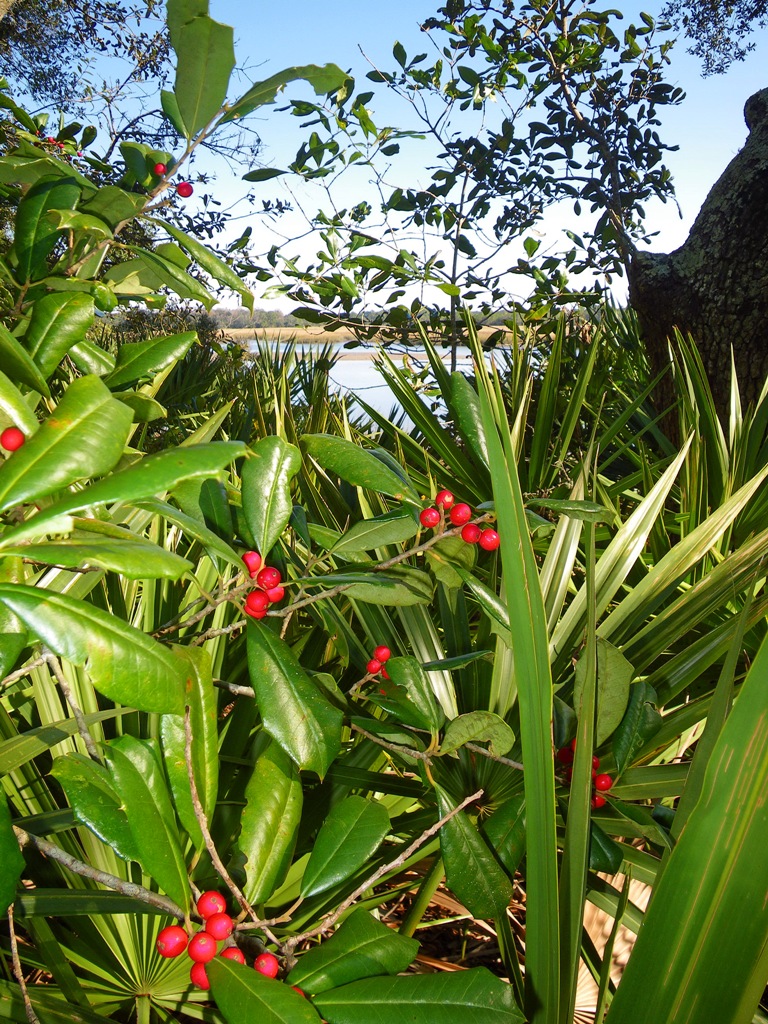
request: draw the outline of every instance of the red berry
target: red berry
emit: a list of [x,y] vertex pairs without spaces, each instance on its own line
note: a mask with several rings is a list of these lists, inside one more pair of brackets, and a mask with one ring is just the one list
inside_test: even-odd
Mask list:
[[477,543],[481,536],[482,532],[478,524],[468,523],[462,528],[460,536],[466,543],[473,544]]
[[51,136],[50,136],[46,138],[46,142],[50,143],[52,144],[56,142],[55,138]]
[[225,913],[216,913],[207,918],[205,926],[206,932],[219,942],[229,937],[232,933],[234,925],[231,917]]
[[595,754],[592,759],[592,766],[594,770],[599,769],[600,765],[600,759]]
[[190,981],[199,988],[206,991],[210,989],[210,985],[204,963],[200,962],[195,962],[190,971]]
[[454,503],[454,496],[449,490],[440,490],[435,497],[435,504],[438,508],[441,507],[446,510],[451,508]]
[[185,930],[176,924],[162,929],[157,938],[156,943],[157,952],[163,957],[168,958],[174,958],[183,953],[187,946],[188,942],[188,936]]
[[595,777],[594,784],[597,791],[607,791],[611,789],[613,782],[613,780],[611,776],[607,774],[600,774]]
[[440,512],[435,508],[429,507],[421,512],[419,518],[422,525],[427,528],[434,528],[440,523]]
[[187,951],[191,959],[199,963],[205,963],[210,961],[216,955],[217,947],[216,939],[212,935],[205,931],[200,931],[192,937],[187,948]]
[[245,613],[254,617],[263,617],[270,603],[267,594],[260,590],[253,590],[247,596],[245,602]]
[[8,427],[0,435],[0,444],[5,450],[13,452],[19,449],[25,442],[26,438],[23,432],[18,427]]
[[295,986],[291,986],[293,990],[301,996],[305,998],[306,998],[306,996],[304,992],[299,987]]
[[570,785],[572,780],[573,772],[573,767],[570,765],[565,767],[564,774],[564,780],[566,784]]
[[480,547],[487,551],[491,551],[497,549],[500,544],[500,536],[494,529],[487,529],[482,531],[478,541]]
[[386,668],[382,668],[381,670],[381,674],[383,678],[389,680],[390,676]]
[[386,646],[382,645],[376,647],[373,652],[373,658],[383,663],[387,661],[391,656],[391,650]]
[[153,168],[154,175],[160,176],[165,175],[167,171],[167,166],[163,163],[156,163]]
[[176,186],[176,190],[179,195],[184,198],[188,198],[192,195],[194,190],[192,184],[186,181],[181,181]]
[[606,798],[596,793],[591,799],[591,805],[593,809],[598,809],[604,806],[606,802]]
[[276,956],[269,952],[264,952],[257,957],[254,963],[254,968],[260,973],[271,978],[275,978],[279,971],[279,962]]
[[277,569],[269,566],[265,566],[256,574],[256,582],[265,592],[276,587],[280,584],[282,579],[281,574]]
[[285,590],[283,586],[279,585],[266,591],[266,594],[270,603],[276,603],[282,601],[285,595]]
[[196,909],[201,918],[206,919],[215,914],[225,913],[227,906],[225,897],[218,891],[214,890],[209,890],[202,893],[199,897],[196,903]]
[[577,743],[576,737],[571,741],[570,745],[570,749],[575,752]]
[[366,667],[369,674],[378,674],[382,667],[382,663],[377,659],[373,658],[368,662]]
[[260,554],[255,551],[246,551],[241,557],[249,573],[252,578],[256,575],[261,566],[262,562]]
[[241,964],[245,964],[246,960],[244,953],[236,946],[229,946],[222,950],[220,954],[221,957],[231,960]]
[[564,765],[572,764],[574,757],[573,751],[568,747],[564,747],[557,751],[556,757],[559,762]]
[[456,526],[464,525],[472,518],[472,511],[470,506],[464,503],[460,503],[455,505],[450,509],[449,516],[451,522]]

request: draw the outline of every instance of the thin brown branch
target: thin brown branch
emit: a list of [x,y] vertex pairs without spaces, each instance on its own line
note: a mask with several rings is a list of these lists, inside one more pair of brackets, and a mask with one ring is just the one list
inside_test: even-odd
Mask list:
[[68,682],[65,677],[60,663],[57,657],[50,652],[46,652],[43,656],[43,660],[47,663],[54,675],[67,703],[71,710],[76,721],[79,733],[91,759],[101,764],[103,762],[95,742],[89,731],[83,712],[75,700]]
[[4,677],[0,685],[0,689],[4,689],[11,685],[18,680],[29,674],[35,669],[41,667],[45,662],[45,658],[40,656],[28,664]]
[[31,834],[16,826],[12,826],[21,849],[30,844],[45,856],[60,863],[74,873],[93,880],[121,894],[148,904],[181,921],[185,920],[184,911],[170,899],[136,884],[94,868],[75,858],[54,844]]
[[26,1014],[29,1024],[40,1024],[40,1021],[32,1005],[28,992],[24,976],[18,951],[18,947],[13,918],[14,909],[12,902],[7,913],[10,936],[11,950],[13,969],[22,994]]
[[351,723],[350,728],[364,736],[376,744],[384,748],[402,755],[409,756],[427,762],[431,762],[432,755],[417,749],[400,745],[384,740],[355,723]]
[[516,769],[522,771],[525,769],[523,764],[499,755],[494,754],[487,749],[472,743],[468,742],[463,745],[468,749],[489,759]]
[[398,857],[382,866],[367,879],[331,913],[324,918],[319,925],[300,935],[290,937],[282,946],[289,958],[298,944],[321,933],[334,926],[340,918],[356,901],[360,897],[375,886],[386,875],[402,867],[417,850],[433,836],[450,820],[470,804],[481,798],[484,791],[480,789],[465,799],[412,842]]

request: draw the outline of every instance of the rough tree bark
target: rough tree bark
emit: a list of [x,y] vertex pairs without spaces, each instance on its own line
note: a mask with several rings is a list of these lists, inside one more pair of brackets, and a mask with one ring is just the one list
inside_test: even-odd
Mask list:
[[654,369],[660,370],[669,363],[667,339],[676,327],[692,336],[701,355],[720,412],[727,409],[730,380],[730,353],[732,348],[743,402],[755,400],[768,374],[768,88],[751,96],[743,111],[749,131],[747,141],[709,193],[683,246],[669,254],[636,253],[628,269],[630,303],[636,311]]

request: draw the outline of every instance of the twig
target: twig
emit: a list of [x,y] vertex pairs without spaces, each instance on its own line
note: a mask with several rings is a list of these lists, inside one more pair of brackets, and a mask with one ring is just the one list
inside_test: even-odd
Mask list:
[[[219,586],[219,596],[214,598],[209,595],[197,598],[191,602],[174,617],[152,634],[158,638],[196,624],[222,604],[231,600],[241,592],[250,589],[254,584],[249,580],[234,587],[229,586],[239,578],[235,577],[227,583]],[[182,620],[182,615],[207,599],[207,603],[203,609],[187,619]]]
[[54,844],[33,835],[16,826],[12,826],[21,849],[30,844],[45,856],[60,863],[74,873],[93,880],[128,897],[133,898],[157,908],[181,921],[185,920],[184,911],[170,899],[136,884],[94,868],[75,858]]
[[229,874],[219,855],[212,838],[205,813],[200,800],[194,776],[194,771],[191,753],[192,745],[192,734],[190,709],[188,705],[185,709],[184,723],[185,735],[185,759],[194,813],[213,863],[216,869],[243,911],[249,915],[255,923],[259,921],[258,916],[250,905],[241,891]]
[[483,795],[484,790],[480,789],[465,799],[412,842],[396,859],[382,866],[341,903],[337,909],[329,914],[314,928],[297,936],[290,937],[282,946],[289,958],[298,944],[321,933],[334,925],[342,915],[357,899],[374,886],[386,875],[403,866],[406,862],[423,844],[440,830],[449,820]]
[[216,628],[212,628],[196,637],[190,642],[190,646],[200,646],[208,640],[220,636],[228,634],[245,627],[246,623],[246,619],[240,619],[226,627]]
[[26,1014],[29,1024],[40,1024],[40,1021],[31,1003],[23,973],[20,960],[16,935],[14,926],[13,915],[14,910],[12,902],[8,909],[7,913],[10,936],[11,950],[13,969],[22,994]]
[[212,684],[216,687],[238,696],[243,696],[255,698],[255,692],[252,687],[230,683],[224,680],[214,679]]
[[426,762],[430,762],[432,755],[419,750],[392,743],[384,740],[355,723],[350,724],[351,729],[361,734],[373,742],[387,749],[402,755],[407,755]]
[[499,755],[494,754],[485,748],[469,742],[463,744],[467,749],[480,754],[490,759],[521,771],[524,771],[524,765],[520,763]]
[[45,662],[45,658],[40,656],[25,666],[5,676],[0,685],[3,690],[14,682],[22,678],[35,669],[42,666]]
[[67,703],[72,711],[77,724],[78,730],[90,757],[99,764],[103,763],[95,742],[88,729],[84,714],[75,700],[70,687],[64,675],[58,657],[47,651],[43,656],[43,660],[48,664],[55,677]]

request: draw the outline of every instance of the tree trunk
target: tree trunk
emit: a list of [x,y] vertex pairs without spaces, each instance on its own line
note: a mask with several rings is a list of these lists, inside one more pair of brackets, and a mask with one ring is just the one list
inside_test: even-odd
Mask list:
[[0,22],[10,10],[18,0],[0,0]]
[[[707,197],[684,245],[670,254],[636,253],[629,268],[629,302],[637,313],[654,371],[669,365],[668,340],[675,327],[692,336],[700,353],[721,417],[727,409],[730,384],[731,347],[743,402],[755,401],[768,374],[768,89],[762,90],[748,99],[743,113],[750,133],[743,148],[733,159]],[[671,386],[662,387],[660,399],[671,398]]]

